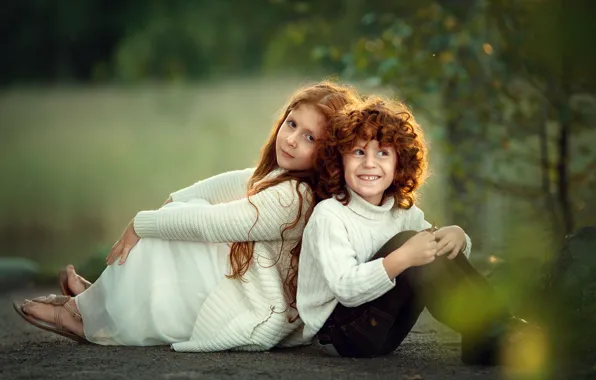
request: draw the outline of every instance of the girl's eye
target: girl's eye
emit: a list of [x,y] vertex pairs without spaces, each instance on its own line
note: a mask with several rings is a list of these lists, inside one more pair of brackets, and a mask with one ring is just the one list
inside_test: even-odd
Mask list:
[[292,128],[296,128],[296,123],[292,120],[287,120],[288,127],[289,125]]
[[364,155],[364,151],[361,149],[357,149],[353,151],[354,155],[359,156]]
[[383,156],[389,156],[389,152],[385,150],[381,150],[383,151],[379,151],[378,154],[378,155]]
[[311,142],[315,142],[315,140],[314,136],[310,135],[306,135],[305,137],[307,140],[307,141]]

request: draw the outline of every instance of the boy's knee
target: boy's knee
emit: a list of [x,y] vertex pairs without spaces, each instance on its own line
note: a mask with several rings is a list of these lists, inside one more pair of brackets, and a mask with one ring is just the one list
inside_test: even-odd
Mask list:
[[392,252],[400,247],[404,244],[411,238],[419,232],[412,230],[406,230],[408,231],[403,231],[397,234],[387,241],[379,250],[374,256],[374,258],[386,257],[388,255]]

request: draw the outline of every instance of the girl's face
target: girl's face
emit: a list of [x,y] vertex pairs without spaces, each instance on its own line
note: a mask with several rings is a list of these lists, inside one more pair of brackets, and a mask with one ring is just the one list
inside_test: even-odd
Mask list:
[[382,147],[377,140],[372,140],[368,142],[358,139],[354,147],[347,153],[343,155],[344,177],[346,182],[349,187],[364,199],[373,204],[380,205],[384,192],[391,184],[394,178],[397,162],[397,155],[393,147]]
[[315,147],[315,142],[323,133],[326,122],[324,115],[314,106],[309,104],[303,104],[292,110],[284,121],[281,127],[278,131],[276,139],[276,156],[278,165],[282,168],[288,170],[309,170],[313,167],[312,159]]

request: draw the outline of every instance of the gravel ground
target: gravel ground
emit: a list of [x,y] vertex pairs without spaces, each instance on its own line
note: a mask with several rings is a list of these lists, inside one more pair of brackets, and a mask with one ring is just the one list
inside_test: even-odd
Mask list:
[[36,328],[28,324],[15,313],[12,307],[12,300],[52,293],[56,293],[58,289],[46,288],[26,288],[0,294],[0,379],[68,378],[73,379],[135,379],[139,378],[168,379],[200,378],[205,379],[325,379],[338,377],[349,379],[496,379],[504,377],[501,368],[463,366],[460,361],[459,336],[441,326],[428,315],[424,314],[409,337],[394,354],[382,358],[368,359],[351,359],[327,357],[312,346],[295,349],[282,349],[259,353],[235,353],[227,352],[202,354],[178,353],[172,351],[167,347],[108,347],[92,345],[82,345]]

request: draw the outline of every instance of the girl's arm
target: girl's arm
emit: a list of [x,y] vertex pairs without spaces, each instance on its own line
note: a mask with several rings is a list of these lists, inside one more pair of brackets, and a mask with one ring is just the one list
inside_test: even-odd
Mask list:
[[[433,226],[429,222],[425,220],[424,212],[415,205],[413,205],[410,209],[406,211],[406,217],[404,229],[407,230],[412,230],[421,231],[429,228]],[[462,251],[466,257],[469,257],[471,250],[472,245],[470,237],[466,234],[465,235],[466,243],[465,247]]]
[[[356,253],[350,243],[347,232],[343,223],[339,218],[333,215],[312,215],[304,231],[301,252],[301,256],[312,256],[312,261],[317,263],[321,273],[306,267],[299,268],[301,278],[300,282],[315,281],[324,281],[341,304],[347,307],[355,307],[378,298],[394,287],[395,283],[389,277],[383,265],[383,258],[363,263],[357,261]],[[322,275],[322,279],[317,278]]]
[[192,199],[199,198],[207,200],[210,204],[215,204],[228,202],[246,197],[248,181],[254,172],[254,167],[249,169],[230,171],[219,174],[197,182],[192,185],[172,193],[170,199],[177,202],[186,202]]
[[[197,241],[220,243],[256,241],[273,241],[281,239],[281,233],[286,226],[292,224],[301,211],[301,218],[296,227],[284,233],[284,239],[295,239],[300,237],[304,224],[304,215],[311,201],[309,186],[303,183],[298,187],[303,199],[303,207],[299,209],[299,198],[296,188],[296,181],[285,181],[258,193],[251,197],[214,205],[194,205],[190,204],[179,207],[163,208],[159,210],[139,212],[134,219],[134,229],[140,237],[158,238],[172,240]],[[258,220],[256,207],[258,211]]]

